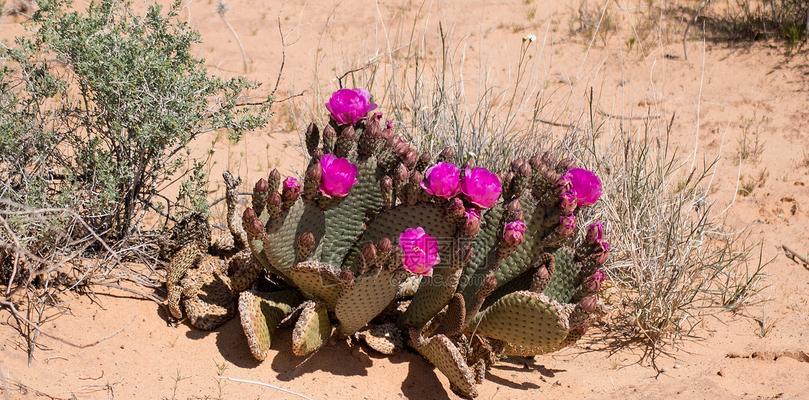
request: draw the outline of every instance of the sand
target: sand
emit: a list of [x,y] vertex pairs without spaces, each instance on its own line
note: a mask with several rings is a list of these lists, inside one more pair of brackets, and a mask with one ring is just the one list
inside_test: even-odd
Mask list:
[[[505,363],[495,367],[480,389],[480,399],[544,398],[661,399],[809,399],[809,271],[784,257],[781,244],[809,254],[809,167],[800,164],[809,150],[809,69],[806,55],[788,58],[779,44],[761,43],[735,46],[689,41],[687,61],[679,41],[643,43],[646,51],[628,50],[621,29],[605,43],[588,41],[567,30],[573,9],[563,1],[533,2],[524,0],[421,2],[392,1],[294,2],[229,0],[226,17],[237,32],[249,58],[247,76],[273,86],[281,55],[278,20],[286,36],[286,67],[279,91],[283,97],[305,91],[302,97],[277,105],[277,115],[266,129],[247,135],[239,144],[228,144],[221,134],[210,134],[194,144],[195,155],[214,147],[213,178],[228,167],[250,183],[275,166],[284,174],[299,173],[304,165],[297,123],[326,95],[316,88],[334,89],[336,75],[403,43],[414,20],[418,32],[427,32],[427,45],[436,45],[439,21],[464,47],[468,61],[470,91],[480,85],[481,70],[506,83],[513,76],[524,35],[536,34],[542,50],[543,85],[558,87],[546,117],[562,121],[576,116],[588,87],[595,87],[602,112],[621,117],[677,113],[673,126],[674,140],[687,155],[696,145],[698,155],[721,155],[713,198],[721,208],[730,205],[726,216],[731,227],[748,229],[762,244],[764,259],[774,259],[768,267],[767,289],[759,297],[762,303],[745,308],[744,316],[723,314],[721,320],[709,319],[699,328],[704,340],[687,342],[669,358],[659,360],[663,374],[636,363],[639,354],[625,350],[614,354],[578,347],[538,358],[532,366]],[[88,296],[69,295],[61,299],[71,312],[44,324],[43,330],[65,341],[41,337],[34,361],[28,367],[23,342],[9,324],[8,312],[0,311],[0,375],[8,382],[0,391],[5,398],[152,399],[287,399],[300,398],[273,388],[221,379],[227,377],[267,383],[317,399],[454,399],[445,378],[414,353],[382,357],[336,343],[303,360],[289,355],[290,331],[280,333],[267,360],[259,364],[250,357],[237,319],[210,333],[168,324],[163,307],[123,292],[100,290],[94,301]],[[215,1],[189,1],[181,16],[202,33],[203,43],[197,50],[212,71],[227,76],[244,73],[239,47],[216,10]],[[738,163],[738,143],[745,129],[756,129],[764,146],[759,158]],[[768,179],[748,196],[734,196],[738,182],[764,173]],[[20,32],[19,18],[0,18],[0,39]],[[752,317],[770,321],[771,330],[762,338]]]

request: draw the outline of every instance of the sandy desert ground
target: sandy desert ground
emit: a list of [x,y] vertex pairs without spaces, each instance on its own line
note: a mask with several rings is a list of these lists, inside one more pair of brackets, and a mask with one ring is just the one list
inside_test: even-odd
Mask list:
[[[761,338],[754,318],[723,314],[721,320],[710,319],[700,328],[703,340],[687,342],[672,358],[661,358],[662,374],[636,363],[638,354],[626,350],[613,354],[579,347],[539,358],[529,367],[505,363],[494,368],[480,390],[480,399],[544,398],[565,399],[809,399],[809,270],[783,256],[782,244],[809,253],[809,83],[809,60],[806,55],[788,58],[779,44],[763,43],[735,45],[689,41],[687,61],[680,42],[650,41],[643,52],[628,50],[619,32],[611,41],[590,43],[567,29],[574,9],[566,1],[482,0],[420,2],[355,0],[294,2],[251,0],[230,0],[226,17],[239,35],[248,58],[248,77],[273,85],[281,54],[278,19],[286,38],[286,65],[280,89],[285,96],[303,91],[305,96],[280,105],[270,126],[233,145],[213,134],[194,145],[200,156],[213,147],[215,164],[210,175],[217,178],[225,168],[237,171],[246,182],[253,182],[273,166],[285,174],[301,172],[304,161],[294,120],[325,95],[313,88],[335,88],[334,76],[406,43],[397,26],[424,32],[427,45],[437,45],[439,21],[465,51],[472,78],[484,71],[505,83],[514,71],[524,36],[534,33],[543,47],[539,64],[546,87],[556,88],[546,118],[564,121],[582,107],[587,87],[596,87],[600,108],[611,115],[677,114],[673,127],[674,140],[687,152],[698,142],[697,153],[723,156],[715,181],[714,201],[729,206],[727,217],[731,226],[750,229],[755,240],[762,240],[765,260],[773,257],[761,303],[747,308],[743,314],[772,322],[770,333]],[[289,356],[289,332],[280,335],[267,362],[257,364],[250,356],[237,319],[210,333],[168,324],[162,306],[120,292],[101,292],[94,303],[87,297],[64,298],[71,312],[44,325],[47,332],[74,344],[42,337],[43,346],[29,367],[21,340],[0,312],[0,375],[8,382],[0,388],[3,398],[152,399],[292,399],[298,397],[260,386],[217,379],[221,376],[266,382],[317,399],[454,399],[443,376],[436,377],[431,366],[413,353],[384,358],[336,343],[305,359]],[[187,0],[183,16],[202,34],[203,44],[197,49],[213,71],[226,75],[244,72],[239,47],[210,0]],[[758,160],[736,162],[739,141],[745,129],[756,131],[764,146]],[[748,196],[734,196],[738,180],[765,175],[767,179]],[[0,39],[20,32],[19,17],[0,18]],[[480,83],[470,78],[470,90]],[[88,348],[74,346],[99,342]]]

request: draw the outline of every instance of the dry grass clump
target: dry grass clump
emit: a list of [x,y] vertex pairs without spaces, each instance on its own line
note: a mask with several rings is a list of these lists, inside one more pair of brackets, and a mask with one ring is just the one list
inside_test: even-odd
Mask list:
[[[573,122],[546,117],[556,105],[535,64],[542,57],[531,37],[524,39],[512,82],[495,82],[482,75],[474,95],[465,85],[463,49],[463,44],[447,44],[451,40],[441,30],[436,43],[427,44],[426,35],[418,39],[419,49],[408,49],[404,57],[385,56],[340,78],[340,84],[371,88],[386,115],[391,115],[399,130],[410,136],[418,145],[433,150],[449,146],[457,148],[458,162],[483,164],[503,169],[512,158],[547,150],[568,154],[598,173],[604,181],[605,194],[589,216],[607,221],[615,253],[607,267],[612,287],[607,314],[598,340],[609,348],[638,347],[644,350],[641,361],[654,361],[683,340],[699,337],[701,324],[707,316],[727,311],[736,311],[751,303],[762,285],[764,266],[757,248],[746,239],[745,233],[732,231],[723,221],[724,210],[718,210],[711,196],[713,178],[719,159],[699,164],[693,157],[680,156],[670,141],[671,121],[653,115],[624,119],[599,113],[591,92],[580,108],[564,115],[574,115]],[[430,46],[435,50],[436,58],[428,57]]]

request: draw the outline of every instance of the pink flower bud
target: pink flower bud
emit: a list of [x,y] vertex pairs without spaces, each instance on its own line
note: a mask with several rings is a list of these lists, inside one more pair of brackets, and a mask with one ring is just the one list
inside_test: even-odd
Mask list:
[[294,177],[291,176],[286,178],[283,182],[282,197],[284,200],[289,201],[297,198],[297,197],[301,192],[302,188],[298,180]]
[[268,179],[262,178],[261,179],[257,181],[254,187],[254,192],[257,193],[265,193],[269,191],[269,184],[267,180]]
[[464,222],[463,232],[466,236],[471,237],[476,235],[480,231],[481,223],[481,216],[479,211],[475,208],[470,207],[464,211],[465,224]]
[[601,182],[597,175],[591,171],[581,168],[570,168],[564,175],[562,179],[570,181],[570,189],[575,193],[577,200],[577,205],[581,207],[591,205],[598,201],[602,193],[602,187]]
[[518,246],[524,242],[524,234],[526,230],[526,225],[523,221],[519,220],[515,220],[506,224],[504,228],[503,235],[503,240],[507,245],[512,246]]
[[339,125],[352,125],[366,117],[370,111],[375,109],[377,105],[371,102],[371,97],[368,91],[361,89],[341,89],[334,92],[329,100],[326,104],[326,107],[329,111],[333,120]]
[[428,194],[446,199],[449,199],[457,195],[461,192],[460,183],[460,170],[454,164],[447,162],[440,162],[428,168],[425,172],[425,179],[420,185]]
[[561,215],[559,224],[556,229],[558,234],[564,237],[568,237],[572,236],[575,232],[576,228],[576,223],[575,216],[571,214]]
[[592,296],[587,296],[581,299],[579,303],[583,311],[590,313],[594,312],[598,305],[598,301],[596,296],[590,295]]
[[609,257],[610,249],[610,244],[606,241],[603,240],[598,243],[599,250],[596,256],[595,261],[599,264],[604,264]]
[[560,208],[563,212],[568,213],[572,213],[575,209],[577,205],[577,200],[575,192],[569,190],[564,192],[560,196]]
[[357,171],[357,167],[345,158],[340,158],[330,154],[325,154],[321,157],[320,162],[322,175],[320,185],[320,190],[323,196],[341,198],[346,196],[356,182]]
[[[466,210],[462,200],[458,198],[453,198],[449,203],[447,210],[447,215],[454,220],[459,220],[465,217],[466,213]],[[427,191],[427,190],[422,183],[422,187]]]
[[586,280],[585,285],[589,293],[595,293],[599,291],[603,282],[607,278],[602,268],[600,268],[595,271],[595,273]]
[[438,243],[433,237],[426,233],[422,227],[407,228],[400,234],[399,243],[402,253],[402,262],[405,269],[414,274],[424,276],[432,276],[433,267],[440,262]]
[[603,240],[604,232],[604,223],[600,221],[595,221],[588,226],[587,231],[586,238],[587,242],[594,244],[598,244]]
[[475,168],[466,168],[461,183],[461,190],[469,202],[483,208],[491,208],[497,201],[501,195],[502,189],[500,181],[496,174],[484,168],[477,167]]

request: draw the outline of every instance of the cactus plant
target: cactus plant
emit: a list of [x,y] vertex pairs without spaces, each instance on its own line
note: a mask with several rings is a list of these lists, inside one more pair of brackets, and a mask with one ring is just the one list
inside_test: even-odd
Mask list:
[[[238,307],[251,350],[257,358],[264,359],[273,330],[284,317],[300,309],[293,335],[293,352],[301,356],[317,350],[334,330],[343,337],[359,338],[385,354],[401,347],[401,337],[448,377],[455,391],[466,398],[476,396],[475,384],[485,376],[486,369],[502,355],[536,355],[555,351],[577,341],[588,327],[604,274],[599,268],[609,252],[602,223],[591,224],[584,238],[577,238],[576,216],[579,209],[594,204],[602,193],[597,176],[549,153],[515,161],[500,177],[482,166],[456,165],[454,152],[448,148],[435,157],[428,152],[420,153],[394,132],[391,122],[382,123],[382,114],[368,114],[375,107],[366,91],[341,88],[327,104],[332,119],[323,129],[313,123],[306,130],[306,145],[310,158],[302,184],[294,176],[283,180],[276,170],[255,184],[251,206],[243,212],[243,223],[254,258],[270,273],[279,277],[292,289],[268,294],[242,293]],[[304,298],[291,298],[290,290]]]

